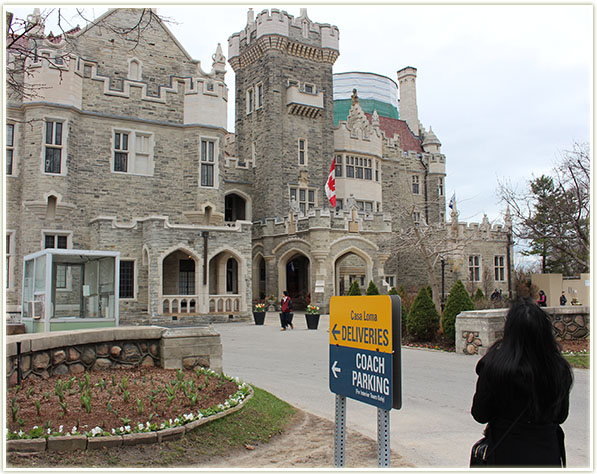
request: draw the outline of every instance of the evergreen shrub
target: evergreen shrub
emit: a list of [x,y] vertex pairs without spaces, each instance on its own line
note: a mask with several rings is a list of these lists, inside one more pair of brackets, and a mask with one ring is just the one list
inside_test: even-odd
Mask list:
[[374,283],[373,281],[370,281],[369,285],[366,291],[366,295],[379,295],[379,291],[377,287]]
[[416,298],[406,319],[406,323],[407,333],[416,340],[423,341],[430,341],[434,339],[439,327],[439,323],[440,317],[430,296],[427,288],[422,288]]
[[456,317],[460,312],[474,310],[475,306],[462,282],[458,279],[451,289],[445,304],[443,315],[442,324],[444,334],[449,341],[455,341],[455,321]]
[[354,280],[351,285],[347,294],[349,296],[359,296],[362,294],[357,280]]

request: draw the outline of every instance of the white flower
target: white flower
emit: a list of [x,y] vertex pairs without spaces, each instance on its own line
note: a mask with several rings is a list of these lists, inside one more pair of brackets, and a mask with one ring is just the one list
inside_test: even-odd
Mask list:
[[116,433],[116,431],[113,427],[111,431],[114,436]]
[[160,429],[164,429],[166,425],[164,424],[166,423],[162,423],[160,426]]
[[77,428],[78,427],[74,426],[71,431],[72,434],[75,434],[77,432]]
[[129,432],[131,431],[131,429],[130,425],[126,425],[125,428],[126,431]]
[[63,429],[63,425],[60,425],[59,428],[58,432],[61,433],[62,433]]
[[48,428],[47,430],[47,434],[51,434],[51,428]]
[[144,428],[144,425],[140,423],[138,425],[138,429],[141,430],[145,429]]
[[22,437],[24,434],[25,433],[21,430],[20,429],[18,433],[19,437]]
[[149,430],[150,426],[150,422],[148,420],[146,423],[146,426]]

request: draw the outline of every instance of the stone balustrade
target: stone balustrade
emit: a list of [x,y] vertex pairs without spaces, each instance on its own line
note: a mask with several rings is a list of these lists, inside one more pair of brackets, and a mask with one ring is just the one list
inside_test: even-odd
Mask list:
[[209,368],[217,372],[222,372],[222,348],[220,336],[212,327],[168,328],[152,326],[123,327],[51,332],[6,336],[7,382],[9,386],[17,385],[19,365],[22,379],[33,377],[47,378],[54,375],[76,374],[89,370],[98,370],[122,367],[153,366],[174,369],[181,368],[192,369],[199,366]]
[[[508,309],[493,309],[489,310],[466,311],[461,313],[457,316],[455,326],[455,345],[456,353],[472,355],[476,354],[484,355],[492,344],[503,336],[504,324]],[[543,308],[552,320],[554,334],[559,341],[588,338],[590,333],[590,311],[588,306],[562,306]]]

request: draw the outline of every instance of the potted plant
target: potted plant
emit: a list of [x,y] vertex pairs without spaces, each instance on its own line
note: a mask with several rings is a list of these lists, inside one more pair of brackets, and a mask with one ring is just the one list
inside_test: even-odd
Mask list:
[[306,315],[305,313],[306,318],[307,328],[316,330],[318,326],[320,314],[319,313],[320,308],[317,306],[308,303],[306,310]]
[[254,320],[256,325],[262,325],[264,324],[265,314],[265,304],[263,303],[260,303],[256,304],[253,312]]

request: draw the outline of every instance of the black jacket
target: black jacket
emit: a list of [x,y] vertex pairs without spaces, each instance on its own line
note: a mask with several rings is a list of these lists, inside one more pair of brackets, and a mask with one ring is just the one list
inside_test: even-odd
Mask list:
[[[572,381],[568,372],[562,369],[562,376],[558,378],[563,385],[562,392],[567,394],[560,400],[553,400],[549,408],[535,415],[531,404],[528,383],[519,376],[515,377],[507,384],[497,385],[490,377],[485,369],[485,361],[481,358],[476,368],[478,379],[471,412],[475,420],[481,423],[488,423],[486,434],[493,444],[499,443],[493,452],[490,444],[490,464],[505,466],[561,466],[565,461],[564,435],[559,425],[568,417],[569,403],[568,394]],[[513,427],[513,421],[519,420]]]

